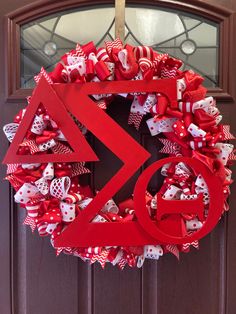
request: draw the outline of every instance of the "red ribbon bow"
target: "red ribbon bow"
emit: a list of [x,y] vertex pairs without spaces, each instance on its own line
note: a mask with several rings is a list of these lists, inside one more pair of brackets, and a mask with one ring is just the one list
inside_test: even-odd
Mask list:
[[133,47],[129,45],[126,45],[125,48],[127,51],[127,64],[129,65],[129,69],[125,69],[123,68],[121,63],[118,63],[117,71],[119,72],[119,77],[120,75],[123,79],[127,79],[128,80],[134,78],[135,75],[137,75],[139,68],[138,64],[135,58],[133,50]]
[[47,131],[43,131],[42,135],[36,137],[36,140],[35,140],[38,145],[41,144],[42,144],[52,139],[56,138],[57,134],[57,132],[53,131],[49,131],[45,130]]

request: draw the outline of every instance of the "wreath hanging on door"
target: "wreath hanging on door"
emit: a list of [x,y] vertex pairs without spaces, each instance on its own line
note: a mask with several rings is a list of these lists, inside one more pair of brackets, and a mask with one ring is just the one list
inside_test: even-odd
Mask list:
[[[131,101],[128,123],[138,130],[141,123],[146,123],[152,137],[162,133],[165,137],[159,138],[163,146],[160,152],[167,155],[180,157],[179,161],[166,163],[161,170],[164,180],[161,188],[157,194],[151,195],[147,190],[145,197],[146,207],[152,221],[163,220],[158,213],[158,194],[165,200],[196,200],[201,196],[204,209],[203,215],[185,213],[177,215],[182,227],[175,231],[179,237],[189,235],[201,229],[207,219],[210,200],[208,187],[202,175],[191,169],[181,158],[187,156],[200,160],[221,180],[224,198],[224,207],[222,213],[229,209],[227,201],[230,192],[231,176],[230,163],[235,159],[233,145],[225,142],[234,138],[228,125],[221,124],[222,117],[214,99],[206,96],[206,88],[202,86],[203,78],[191,70],[181,71],[182,61],[165,54],[160,54],[145,46],[131,47],[117,39],[112,42],[106,42],[104,47],[96,49],[92,42],[82,46],[78,44],[75,49],[65,54],[52,72],[47,74],[44,69],[34,78],[37,84],[43,76],[49,84],[64,83],[83,83],[90,82],[143,80],[147,82],[172,79],[176,79],[177,89],[177,101],[170,104],[165,96],[159,93],[137,93],[119,94]],[[84,162],[49,162],[47,163],[36,163],[8,164],[6,178],[16,191],[15,201],[26,210],[25,224],[30,226],[33,232],[36,228],[41,237],[49,236],[53,247],[55,241],[88,205],[96,195],[89,186],[81,186],[80,177],[90,172]],[[139,246],[67,247],[56,247],[57,256],[61,252],[81,257],[84,261],[99,262],[103,268],[107,261],[122,268],[127,264],[131,267],[142,266],[145,258],[157,259],[165,253],[171,252],[179,259],[179,252],[189,252],[191,246],[198,248],[200,243],[196,240],[189,243],[180,244],[164,243]],[[66,138],[58,126],[41,103],[38,108],[30,127],[18,148],[18,155],[69,154],[73,152]],[[128,199],[116,204],[112,198],[105,204],[92,222],[119,222],[124,223],[137,220],[132,196]],[[20,111],[11,123],[4,126],[4,132],[11,143],[27,110],[27,108]],[[95,94],[90,96],[100,109],[105,111],[115,96],[111,94]],[[78,127],[85,136],[87,131],[85,127],[73,117]],[[164,219],[174,216],[166,214]],[[32,97],[28,97],[29,105]]]

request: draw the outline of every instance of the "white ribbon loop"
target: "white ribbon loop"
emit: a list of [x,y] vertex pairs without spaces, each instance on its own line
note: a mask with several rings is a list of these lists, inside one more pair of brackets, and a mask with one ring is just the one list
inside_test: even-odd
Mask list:
[[157,121],[153,118],[151,118],[146,121],[146,122],[152,136],[154,136],[160,133],[165,132],[173,132],[173,124],[178,120],[175,118],[165,118],[158,121]]
[[62,216],[62,220],[65,222],[72,222],[75,218],[76,214],[75,213],[75,204],[68,204],[64,202],[60,202],[60,208]]
[[118,52],[118,58],[122,65],[122,66],[125,70],[129,70],[130,67],[128,63],[128,51],[126,49],[122,49],[122,50]]
[[35,186],[37,187],[41,194],[46,195],[48,194],[49,190],[49,185],[47,181],[43,176],[42,178],[41,178],[36,181],[35,182]]
[[3,131],[9,142],[12,142],[15,135],[17,131],[19,124],[17,123],[8,123],[10,124],[6,124],[3,128]]
[[67,176],[59,178],[57,178],[53,179],[50,185],[50,194],[54,197],[59,199],[63,199],[67,196],[71,183],[71,181],[69,177]]
[[224,165],[226,165],[228,161],[229,156],[232,152],[234,148],[235,147],[231,144],[220,143],[216,143],[215,145],[215,149],[216,148],[220,150],[220,152],[217,156],[217,158],[221,160]]
[[168,171],[171,165],[171,163],[166,163],[166,164],[162,166],[161,171],[162,176],[167,176],[168,175]]
[[43,177],[48,180],[52,180],[54,177],[54,167],[53,163],[50,162],[50,164],[49,162],[43,172]]
[[46,151],[55,146],[56,146],[56,141],[54,139],[50,139],[52,140],[49,140],[46,142],[42,144],[39,144],[38,147],[39,151],[44,152],[42,151]]
[[38,135],[41,135],[46,127],[46,123],[45,122],[41,116],[35,115],[35,117],[32,124],[31,128],[31,132]]
[[41,164],[39,163],[24,163],[26,164],[21,164],[21,167],[24,169],[32,170],[37,168],[41,166]]
[[182,194],[182,190],[174,185],[170,185],[162,197],[162,198],[166,200],[179,199],[180,197],[181,192]]
[[113,213],[118,214],[119,210],[119,209],[115,203],[113,199],[110,199],[104,206],[101,211],[105,213]]
[[145,245],[144,247],[144,251],[143,255],[139,256],[137,262],[137,267],[140,268],[142,267],[145,260],[145,258],[150,259],[158,260],[160,256],[164,255],[163,254],[163,250],[161,246],[159,245]]
[[196,218],[188,221],[186,221],[186,226],[187,230],[197,230],[199,229],[203,226],[202,222],[201,222],[197,219]]
[[29,183],[24,183],[14,196],[15,202],[19,203],[23,203],[25,204],[29,202],[35,197],[39,194],[39,191],[37,187]]
[[144,257],[150,259],[154,259],[158,260],[160,256],[164,255],[163,254],[163,250],[161,246],[159,245],[146,245],[144,248]]
[[144,111],[146,112],[150,112],[150,109],[156,104],[157,100],[157,98],[155,94],[149,94],[143,106],[144,107]]
[[88,59],[92,61],[94,65],[98,62],[98,60],[95,54],[94,53],[90,53]]

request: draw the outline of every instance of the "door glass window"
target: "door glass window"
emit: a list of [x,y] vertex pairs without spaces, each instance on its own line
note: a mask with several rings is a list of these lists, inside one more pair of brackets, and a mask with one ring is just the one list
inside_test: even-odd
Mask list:
[[[148,45],[158,52],[163,53],[168,53],[172,56],[181,59],[183,62],[182,70],[191,69],[201,74],[205,79],[205,87],[217,87],[219,79],[218,74],[219,29],[218,24],[194,15],[172,10],[162,9],[155,7],[126,7],[125,38],[125,42],[134,45]],[[89,41],[93,40],[97,46],[103,45],[104,40],[112,40],[115,38],[114,7],[100,7],[98,8],[79,9],[71,11],[60,12],[56,14],[42,18],[26,24],[21,27],[21,88],[30,88],[34,87],[34,81],[33,77],[39,72],[42,65],[47,71],[51,71],[62,55],[75,47],[76,43],[84,44]]]

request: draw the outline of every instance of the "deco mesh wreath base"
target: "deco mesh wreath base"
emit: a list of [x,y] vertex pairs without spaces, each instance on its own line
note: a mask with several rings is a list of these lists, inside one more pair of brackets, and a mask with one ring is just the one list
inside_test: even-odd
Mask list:
[[[227,142],[234,138],[228,125],[221,124],[222,117],[212,97],[206,97],[206,89],[202,86],[203,78],[192,71],[181,71],[182,62],[165,54],[160,54],[145,46],[134,47],[125,45],[117,38],[114,42],[106,42],[105,47],[96,49],[92,42],[83,46],[77,45],[75,49],[65,54],[52,72],[47,74],[44,68],[35,78],[37,86],[28,101],[28,107],[20,111],[13,122],[4,126],[4,132],[11,144],[4,161],[7,165],[7,179],[16,191],[15,200],[26,212],[25,224],[30,226],[33,232],[36,228],[41,237],[49,236],[57,254],[62,252],[80,257],[85,261],[99,262],[103,268],[108,261],[122,269],[127,264],[131,267],[142,267],[145,258],[157,259],[165,253],[172,253],[179,259],[179,252],[189,252],[191,246],[198,248],[200,238],[211,231],[223,212],[228,210],[227,199],[230,191],[228,186],[232,183],[230,165],[235,158],[233,145]],[[150,157],[148,153],[119,127],[105,113],[106,109],[117,94],[132,101],[128,122],[138,130],[142,120],[145,120],[151,135],[161,142],[163,146],[160,152],[172,157],[153,163],[138,179],[133,196],[117,204],[111,198],[104,203],[98,192],[80,184],[80,176],[89,174],[90,170],[85,166],[85,161],[98,161],[96,154],[88,144],[86,138],[87,129],[93,133],[98,132],[99,136],[110,149],[117,154],[125,164],[118,174],[126,180]],[[164,180],[160,190],[152,195],[145,189],[149,180],[160,166]],[[86,242],[86,230],[79,227],[75,237],[76,223],[81,222],[86,215],[90,222],[87,230],[96,224],[100,231]],[[117,175],[115,187],[109,189],[117,192],[122,185],[122,180]],[[58,245],[58,243],[88,243],[90,246],[72,245]],[[127,230],[128,225],[130,237],[117,230]],[[116,134],[117,142],[113,137],[109,138],[109,129],[112,135]],[[91,210],[93,203],[98,205],[95,211]],[[104,230],[108,230],[104,241]],[[65,235],[65,242],[59,239]],[[105,194],[106,187],[100,192]],[[77,113],[82,114],[79,120]],[[90,96],[85,98],[82,93]]]

